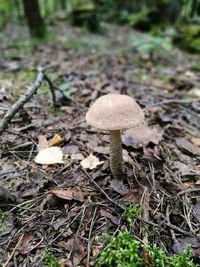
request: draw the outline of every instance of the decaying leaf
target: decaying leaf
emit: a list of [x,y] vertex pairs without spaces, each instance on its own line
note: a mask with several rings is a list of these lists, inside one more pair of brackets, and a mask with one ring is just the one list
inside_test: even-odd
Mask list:
[[86,255],[87,253],[83,244],[80,240],[76,240],[73,238],[69,238],[67,242],[63,241],[59,242],[59,246],[63,248],[67,251],[70,252],[70,257],[68,261],[66,262],[64,262],[68,264],[65,266],[81,266],[79,265],[82,260]]
[[63,158],[63,154],[62,150],[58,147],[51,147],[43,149],[36,155],[35,162],[39,164],[49,165],[52,164],[60,164],[64,163]]
[[157,144],[161,141],[163,133],[163,131],[159,131],[155,128],[151,128],[144,126],[139,127],[126,130],[125,132],[122,139],[124,145],[125,144],[127,146],[131,146],[135,148],[143,147],[147,145],[150,142]]
[[49,147],[54,146],[56,146],[62,143],[64,139],[64,137],[63,139],[60,135],[56,134],[50,141],[49,143]]
[[84,156],[80,153],[75,153],[77,154],[72,154],[71,157],[71,159],[75,161],[79,161],[84,159]]
[[122,195],[126,195],[129,191],[128,188],[124,185],[123,181],[122,181],[118,179],[113,179],[110,181],[110,185],[113,190]]
[[38,146],[38,151],[42,150],[49,147],[48,144],[48,142],[45,135],[39,135],[38,138],[38,143],[37,148]]
[[17,251],[24,255],[30,251],[31,249],[31,242],[33,239],[33,235],[30,233],[26,233],[23,237],[20,243],[17,248]]
[[119,216],[115,216],[113,215],[109,212],[105,210],[101,209],[100,212],[101,216],[105,217],[111,220],[114,224],[118,225],[120,221],[120,217]]
[[200,146],[200,138],[198,137],[193,137],[189,140],[195,145]]
[[93,155],[91,153],[88,157],[81,161],[81,166],[86,169],[88,169],[86,168],[93,170],[91,169],[95,169],[98,165],[100,165],[104,163],[104,161],[99,161],[99,159]]
[[75,189],[55,189],[51,190],[52,193],[58,197],[62,199],[69,200],[75,199],[76,200],[80,200],[80,201],[84,199],[86,195],[85,193],[79,190],[79,191]]
[[194,155],[199,156],[200,154],[200,148],[197,146],[196,146],[188,141],[186,138],[176,138],[175,141],[176,141],[176,145],[183,151],[191,155]]

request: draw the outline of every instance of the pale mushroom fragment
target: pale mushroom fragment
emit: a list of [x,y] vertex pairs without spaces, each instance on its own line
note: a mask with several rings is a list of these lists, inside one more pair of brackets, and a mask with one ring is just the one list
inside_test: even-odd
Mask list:
[[126,95],[109,94],[101,97],[95,101],[86,114],[86,120],[88,124],[101,130],[109,131],[110,135],[110,167],[113,177],[117,178],[120,173],[122,173],[122,153],[121,130],[137,127],[144,121],[144,114],[140,106],[136,103],[134,99]]

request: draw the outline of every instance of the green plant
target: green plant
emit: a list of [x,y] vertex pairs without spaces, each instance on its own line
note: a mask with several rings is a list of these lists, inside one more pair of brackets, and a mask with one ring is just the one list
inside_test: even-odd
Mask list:
[[130,233],[127,231],[123,232],[121,232],[115,237],[111,239],[105,248],[101,253],[97,261],[97,266],[119,267],[131,267],[133,266],[138,267],[142,266],[143,263],[144,265],[144,260],[141,256],[141,243],[138,241],[132,239]]
[[172,153],[172,154],[169,155],[169,159],[170,161],[174,161],[178,160],[178,159],[177,155]]
[[[106,245],[100,254],[98,258],[95,266],[112,267],[142,267],[146,266],[151,267],[196,267],[200,265],[195,265],[191,259],[191,250],[189,245],[180,256],[178,255],[168,256],[165,251],[161,248],[157,248],[156,244],[150,245],[146,245],[139,241],[133,239],[131,235],[131,231],[134,227],[135,221],[141,214],[143,208],[139,205],[130,205],[122,215],[127,218],[130,227],[130,231],[123,232],[119,231],[115,237],[111,237],[107,236],[106,241]],[[147,252],[148,257],[143,258],[143,251]]]
[[44,252],[44,263],[48,265],[50,267],[58,267],[59,265],[59,263],[57,259],[53,254],[53,253],[49,251],[46,249]]
[[17,179],[16,178],[12,178],[9,183],[9,187],[12,188],[16,188],[17,184]]
[[141,34],[135,34],[134,36],[130,36],[129,39],[129,41],[138,52],[148,53],[150,54],[154,53],[158,51],[170,52],[172,48],[172,44],[171,41],[165,38],[151,35],[149,34],[145,34],[139,33]]
[[126,217],[130,227],[130,231],[132,231],[134,229],[137,218],[141,215],[142,211],[142,207],[140,205],[136,204],[137,205],[129,205],[129,206],[124,212],[122,215],[125,217]]
[[[196,267],[200,265],[195,265],[191,259],[191,251],[189,246],[183,251],[182,255],[169,256],[165,253],[163,249],[156,248],[156,245],[145,245],[138,241],[133,239],[128,231],[123,232],[119,232],[117,236],[113,238],[107,239],[107,244],[103,251],[101,252],[97,261],[97,266],[110,267],[142,267],[146,266],[153,267]],[[148,260],[145,260],[141,253],[145,250],[148,254]]]

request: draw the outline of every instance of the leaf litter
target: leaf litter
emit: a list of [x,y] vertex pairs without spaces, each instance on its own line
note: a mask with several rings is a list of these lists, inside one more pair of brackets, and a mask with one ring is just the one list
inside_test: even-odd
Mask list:
[[[63,36],[73,37],[79,42],[83,35],[80,31],[75,31],[61,24],[58,31],[56,25],[51,26],[58,38],[56,42],[36,46],[31,58],[25,51],[19,61],[3,58],[0,64],[1,69],[11,74],[12,80],[3,79],[2,85],[8,87],[9,93],[1,90],[0,105],[9,106],[14,100],[14,92],[10,91],[10,82],[14,90],[17,89],[15,80],[21,73],[46,63],[46,59],[53,64],[56,63],[54,69],[48,72],[55,85],[59,109],[57,113],[48,108],[52,105],[50,92],[39,93],[24,108],[26,115],[18,113],[1,138],[1,161],[0,172],[2,178],[0,182],[1,210],[6,214],[1,218],[3,227],[0,231],[1,251],[0,264],[4,264],[13,250],[14,256],[10,261],[11,265],[16,260],[18,266],[26,266],[27,262],[34,267],[45,248],[49,249],[63,266],[95,266],[95,259],[103,247],[103,233],[114,234],[117,229],[122,230],[128,226],[122,215],[123,211],[130,203],[143,205],[144,213],[136,225],[134,235],[139,239],[145,239],[162,247],[170,254],[176,253],[180,254],[187,244],[191,244],[193,257],[197,264],[200,260],[199,232],[200,226],[199,198],[200,194],[199,181],[200,177],[199,130],[199,99],[192,94],[188,95],[194,89],[200,87],[198,73],[189,71],[194,58],[175,50],[172,64],[163,56],[149,68],[145,58],[127,45],[124,52],[125,41],[133,32],[122,27],[120,32],[123,38],[118,38],[118,28],[111,26],[110,33],[102,37],[103,41],[91,51],[91,46],[80,49],[66,48],[67,41]],[[109,169],[108,134],[99,132],[86,124],[84,116],[87,109],[96,98],[107,93],[122,93],[134,97],[144,110],[147,125],[123,132],[124,173],[121,181],[112,180]],[[44,153],[41,164],[36,164],[34,160],[38,152]],[[7,192],[16,198],[2,197]],[[54,159],[50,161],[49,148],[53,153]],[[88,35],[88,41],[92,41],[95,36]],[[28,77],[26,84],[33,83]],[[147,229],[148,236],[144,233],[143,228]],[[13,53],[19,54],[17,48]],[[19,35],[23,32],[18,28]],[[27,115],[30,120],[24,120]],[[1,187],[8,190],[4,192]],[[117,48],[114,52],[113,45]]]

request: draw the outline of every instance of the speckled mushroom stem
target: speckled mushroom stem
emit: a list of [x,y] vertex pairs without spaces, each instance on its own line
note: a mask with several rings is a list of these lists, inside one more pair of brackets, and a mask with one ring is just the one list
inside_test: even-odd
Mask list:
[[120,130],[114,130],[110,131],[110,166],[111,172],[114,178],[117,178],[120,173],[122,173],[122,159],[123,161],[122,154],[122,149],[121,134]]

